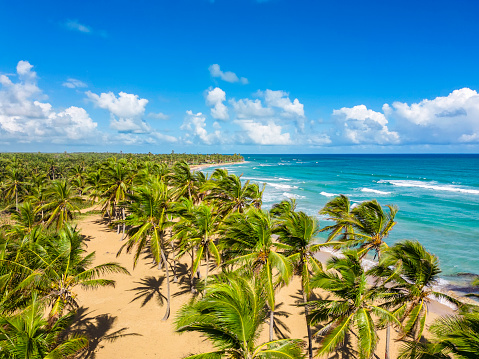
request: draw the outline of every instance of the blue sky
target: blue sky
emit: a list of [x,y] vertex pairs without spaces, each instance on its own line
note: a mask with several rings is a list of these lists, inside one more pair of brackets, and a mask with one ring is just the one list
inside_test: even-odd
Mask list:
[[0,0],[0,151],[90,151],[228,153],[340,153],[479,152],[479,29],[477,1],[354,1],[220,0],[132,1],[31,1],[17,2]]

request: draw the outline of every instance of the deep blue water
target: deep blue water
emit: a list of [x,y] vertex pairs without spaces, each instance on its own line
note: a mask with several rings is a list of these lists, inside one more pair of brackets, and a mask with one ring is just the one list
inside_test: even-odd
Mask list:
[[318,217],[323,227],[327,222],[318,213],[328,200],[339,194],[346,194],[354,203],[375,198],[383,205],[393,204],[399,207],[396,225],[386,241],[390,244],[402,239],[417,239],[439,258],[444,277],[452,278],[463,273],[479,274],[479,155],[331,155],[296,155],[244,155],[246,163],[226,167],[230,173],[243,174],[243,179],[266,184],[264,195],[264,208],[270,208],[272,204],[287,198],[297,198],[298,209]]

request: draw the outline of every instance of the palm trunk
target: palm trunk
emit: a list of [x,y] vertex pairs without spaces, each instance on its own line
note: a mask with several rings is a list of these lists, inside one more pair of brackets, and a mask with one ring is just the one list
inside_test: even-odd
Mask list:
[[206,252],[206,265],[205,282],[205,287],[203,292],[207,291],[206,290],[207,283],[209,270],[209,252],[207,247]]
[[15,191],[16,203],[16,211],[18,211],[18,191]]
[[272,308],[270,311],[270,320],[269,337],[269,341],[273,341],[274,325],[274,311]]
[[163,318],[162,317],[162,321],[166,321],[169,317],[170,313],[170,282],[168,265],[163,249],[161,249],[161,256],[164,263],[165,269],[166,278],[167,282],[167,306],[165,314]]
[[[194,282],[194,275],[193,271],[191,271],[190,278],[190,285],[191,293],[195,293]],[[191,267],[193,270],[194,262],[194,249],[192,249],[191,258]]]
[[303,303],[305,304],[305,305],[304,309],[305,313],[307,329],[308,337],[308,351],[309,359],[313,359],[312,337],[311,328],[308,319],[308,310],[306,306],[306,304],[308,301],[307,295],[304,290],[304,286],[302,282]]
[[122,208],[122,218],[123,222],[122,231],[122,236],[121,240],[123,240],[125,236],[125,210],[126,209]]
[[385,354],[385,359],[389,359],[390,358],[389,353],[390,335],[390,325],[388,324],[386,329],[386,333]]

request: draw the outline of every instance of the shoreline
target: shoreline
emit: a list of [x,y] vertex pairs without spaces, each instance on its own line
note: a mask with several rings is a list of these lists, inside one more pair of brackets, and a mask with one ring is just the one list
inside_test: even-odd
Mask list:
[[231,165],[235,165],[245,163],[247,163],[247,161],[238,161],[234,162],[226,162],[218,164],[219,163],[211,164],[205,164],[191,165],[190,168],[193,171],[200,171],[206,168],[215,167],[225,167]]

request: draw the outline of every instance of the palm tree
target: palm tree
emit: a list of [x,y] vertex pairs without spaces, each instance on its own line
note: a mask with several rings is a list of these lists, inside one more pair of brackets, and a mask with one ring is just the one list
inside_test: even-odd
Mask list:
[[23,189],[25,184],[22,173],[18,169],[14,167],[8,167],[6,172],[4,176],[5,176],[6,180],[4,184],[3,192],[4,192],[5,199],[10,200],[15,199],[15,209],[18,210],[19,200],[19,195]]
[[[310,278],[311,273],[317,273],[322,270],[321,262],[316,259],[313,255],[325,244],[316,244],[315,242],[319,229],[317,221],[303,212],[290,212],[282,215],[282,219],[279,226],[275,232],[279,237],[284,253],[293,264],[296,273],[301,276],[301,287],[304,305],[309,301],[311,293]],[[308,346],[309,358],[311,359],[313,355],[312,348],[312,338],[311,329],[308,320],[308,309],[305,305],[305,314],[307,322],[308,342]]]
[[[105,169],[105,174],[102,185],[105,189],[104,193],[101,195],[103,204],[102,211],[103,214],[108,216],[110,223],[113,216],[118,218],[121,213],[121,220],[125,221],[125,208],[122,206],[131,188],[134,174],[128,167],[126,161],[122,159],[117,162],[109,162]],[[125,225],[123,221],[123,235],[125,231]],[[120,224],[118,224],[117,233],[119,233],[120,228]],[[121,208],[120,213],[117,211]]]
[[131,202],[128,206],[129,215],[126,218],[126,223],[132,227],[128,230],[128,240],[120,249],[117,255],[119,255],[125,247],[128,254],[136,246],[134,257],[134,267],[135,267],[142,252],[147,247],[154,260],[160,267],[164,265],[167,284],[167,306],[165,315],[162,320],[167,320],[170,313],[170,281],[168,256],[168,242],[166,236],[167,230],[172,224],[169,214],[171,210],[171,192],[163,181],[155,180],[146,185],[135,189],[135,193],[129,195]]
[[256,274],[262,277],[266,285],[267,300],[270,310],[270,340],[273,339],[274,318],[275,304],[275,288],[281,284],[287,284],[292,276],[292,264],[281,252],[280,246],[274,241],[272,236],[275,224],[269,213],[253,207],[244,213],[235,213],[231,215],[225,220],[220,241],[220,246],[223,250],[224,256],[228,261],[224,264],[238,264],[243,268],[251,269]]
[[384,251],[379,265],[371,270],[371,274],[383,279],[383,285],[392,287],[389,289],[395,292],[395,298],[392,304],[396,306],[394,311],[396,316],[403,322],[405,322],[402,337],[411,336],[415,341],[419,341],[423,333],[428,312],[428,305],[434,297],[441,298],[452,303],[461,306],[460,302],[445,294],[433,290],[433,286],[437,283],[441,271],[439,267],[437,257],[427,251],[419,242],[406,240],[398,243]]
[[206,200],[212,200],[218,208],[219,212],[225,215],[234,212],[244,212],[247,208],[252,206],[260,209],[262,202],[262,196],[264,189],[260,190],[258,184],[249,182],[249,180],[242,185],[241,178],[235,175],[225,175],[227,174],[226,170],[220,171],[216,170],[212,176],[212,181],[211,181],[205,185],[205,190],[209,192],[206,196]]
[[381,248],[388,247],[384,241],[396,223],[394,219],[397,212],[397,208],[391,205],[387,205],[388,211],[384,211],[383,207],[375,200],[370,201],[364,202],[357,206],[351,211],[352,215],[350,222],[355,231],[354,232],[353,239],[350,241],[351,245],[359,246],[359,252],[362,257],[366,255],[370,250],[374,250],[376,256],[380,257]]
[[50,226],[55,222],[57,230],[62,228],[68,220],[71,220],[75,211],[79,211],[77,203],[81,202],[82,199],[74,193],[74,188],[64,179],[56,180],[51,183],[51,187],[46,191],[47,202],[38,209],[40,211],[46,211],[49,216],[46,225]]
[[185,359],[215,358],[219,359],[224,358],[248,359],[263,358],[304,358],[301,348],[301,341],[293,339],[283,339],[260,344],[256,343],[261,331],[262,325],[267,316],[265,295],[262,284],[258,279],[249,279],[236,275],[230,275],[219,278],[209,285],[205,295],[201,298],[183,306],[178,313],[175,322],[176,330],[181,333],[186,332],[200,332],[210,340],[215,348],[212,352],[193,355],[189,356]]
[[52,359],[69,358],[74,356],[84,349],[88,347],[88,339],[82,336],[65,336],[64,332],[73,321],[74,312],[62,317],[52,325],[42,317],[44,309],[40,301],[34,296],[30,306],[21,312],[16,313],[11,316],[0,316],[0,358],[11,359]]
[[328,220],[334,221],[334,224],[325,227],[320,231],[329,231],[327,242],[331,241],[340,235],[341,235],[340,240],[347,241],[351,239],[354,232],[351,222],[352,216],[352,206],[348,197],[342,194],[327,202],[327,203],[319,212],[319,214],[328,216]]
[[274,204],[270,210],[271,215],[275,217],[277,217],[288,216],[290,212],[295,212],[296,208],[296,200],[294,199],[290,199],[286,200],[282,200],[281,202]]
[[193,208],[191,213],[184,216],[182,221],[175,226],[176,236],[189,239],[185,241],[178,256],[196,247],[196,256],[191,269],[192,277],[198,269],[202,258],[205,257],[206,262],[205,287],[207,284],[210,261],[211,254],[219,266],[221,260],[219,252],[215,242],[215,237],[218,232],[220,221],[219,217],[211,206],[203,204]]
[[466,359],[470,359],[477,358],[479,351],[479,313],[476,311],[456,315],[441,317],[435,320],[429,328],[429,332],[433,334],[431,341],[426,343],[412,341],[406,342],[402,349],[398,359],[449,359],[453,358]]
[[190,167],[186,161],[181,161],[175,163],[173,167],[172,172],[168,177],[168,183],[174,187],[174,196],[177,201],[181,197],[185,197],[192,200],[196,203],[198,198],[197,197],[199,190],[197,175],[191,171]]
[[[346,339],[346,335],[351,331],[358,337],[357,348],[361,359],[368,359],[373,356],[377,343],[377,329],[382,326],[381,322],[399,323],[395,316],[377,302],[384,297],[383,288],[370,287],[367,282],[367,275],[361,266],[360,258],[357,251],[346,250],[343,258],[333,257],[328,261],[327,267],[329,271],[319,272],[311,279],[312,288],[319,288],[329,291],[334,295],[335,299],[320,299],[309,302],[310,312],[310,324],[316,325],[326,321],[324,327],[317,333],[324,336],[322,340],[318,355],[322,355],[333,352]],[[376,323],[372,320],[374,315],[382,320]]]

